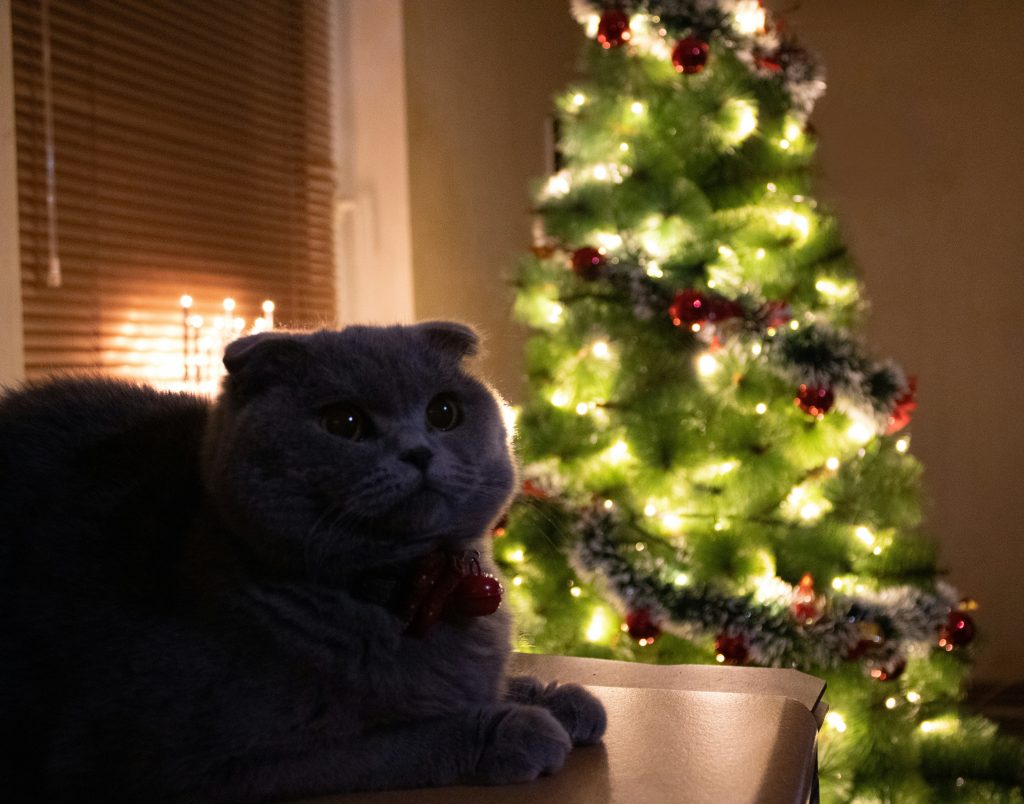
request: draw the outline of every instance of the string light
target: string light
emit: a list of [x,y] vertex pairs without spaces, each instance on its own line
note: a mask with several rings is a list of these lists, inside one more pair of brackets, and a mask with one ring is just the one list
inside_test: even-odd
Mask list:
[[643,115],[645,111],[645,107],[643,103],[639,101],[635,101],[631,104],[630,108],[633,113],[638,116]]
[[922,699],[920,694],[915,691],[910,691],[905,694],[909,703],[915,704],[919,703]]
[[652,260],[647,263],[646,271],[647,275],[653,278],[661,278],[665,275],[660,266],[657,262]]
[[575,598],[579,598],[582,593],[581,587],[574,586],[570,588],[570,595]]
[[896,698],[890,697],[885,700],[884,704],[887,709],[892,710],[896,708],[897,703]]
[[517,587],[522,585],[524,581],[523,577],[520,575],[516,575],[513,579],[513,585]]
[[767,404],[763,402],[757,404],[755,408],[755,412],[759,415],[763,415],[767,412],[768,408]]
[[678,531],[682,525],[682,520],[678,515],[671,513],[666,513],[661,518],[661,523],[664,528],[672,532]]
[[744,35],[752,35],[764,31],[766,23],[766,11],[757,0],[742,0],[737,5],[734,15],[736,31]]
[[576,109],[578,109],[584,105],[587,101],[587,97],[583,93],[579,92],[573,95],[571,99],[571,105]]
[[598,607],[594,610],[586,628],[585,635],[587,641],[594,643],[601,642],[607,639],[611,628],[610,620],[606,612],[603,608]]
[[628,445],[625,441],[620,439],[613,444],[608,450],[608,461],[614,465],[619,464],[627,460],[630,456],[630,451]]
[[549,198],[561,198],[568,194],[572,188],[571,174],[566,170],[562,170],[549,176],[544,187],[543,194]]
[[605,499],[603,503],[603,507],[607,510],[612,510],[614,507],[614,502],[610,499]]
[[576,406],[575,410],[577,414],[581,416],[585,415],[589,412],[590,408],[588,404],[584,402],[579,402]]
[[826,469],[830,471],[834,472],[838,470],[840,466],[840,458],[833,456],[827,459],[825,463]]
[[553,406],[557,408],[563,408],[567,406],[570,400],[568,394],[563,390],[559,389],[552,393],[550,397],[550,401]]
[[906,453],[909,448],[909,440],[905,438],[900,438],[896,443],[895,447],[897,451],[902,454]]
[[608,359],[610,356],[610,349],[609,345],[606,341],[600,340],[593,343],[591,349],[592,353],[596,358],[604,360]]
[[767,252],[764,248],[758,248],[755,253],[755,257],[759,260],[763,260],[766,256]]
[[619,148],[620,152],[625,153],[629,151],[630,147],[628,143],[624,142],[620,143]]
[[719,363],[712,355],[705,353],[698,358],[697,363],[697,369],[699,374],[704,377],[709,377],[715,374],[720,367]]
[[506,555],[507,560],[513,563],[522,563],[525,559],[525,554],[523,548],[516,548],[509,551]]
[[855,534],[858,539],[863,542],[866,546],[871,547],[875,544],[876,539],[875,536],[867,526],[860,526],[855,529]]
[[653,503],[649,503],[644,507],[644,512],[645,516],[649,517],[653,517],[657,515],[657,507]]
[[751,347],[751,352],[755,357],[760,356],[763,350],[763,347],[761,343],[754,343]]
[[837,711],[831,711],[825,717],[826,723],[838,733],[844,733],[847,729],[847,725],[844,718]]
[[680,587],[685,586],[689,583],[690,579],[689,574],[680,572],[675,577],[673,582],[675,586]]

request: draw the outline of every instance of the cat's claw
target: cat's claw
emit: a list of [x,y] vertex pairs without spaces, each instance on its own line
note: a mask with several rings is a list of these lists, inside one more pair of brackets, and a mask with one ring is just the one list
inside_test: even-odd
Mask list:
[[526,783],[544,774],[554,773],[562,767],[572,746],[571,740],[565,729],[547,709],[537,706],[509,704],[501,707],[493,713],[488,739],[477,765],[477,774],[481,781],[492,784]]
[[574,745],[591,745],[600,741],[606,731],[607,717],[604,708],[598,699],[580,685],[573,683],[560,684],[553,682],[545,685],[532,676],[515,676],[508,679],[508,700],[541,706],[549,710],[561,724],[569,735]]

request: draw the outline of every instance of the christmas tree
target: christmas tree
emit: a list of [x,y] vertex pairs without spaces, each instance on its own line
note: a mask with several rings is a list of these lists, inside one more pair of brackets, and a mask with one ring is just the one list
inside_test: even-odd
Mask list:
[[753,0],[620,0],[603,5],[577,0],[573,9],[589,35],[582,78],[557,98],[560,165],[535,190],[541,232],[519,275],[515,313],[534,330],[527,345],[528,395],[518,421],[518,441],[525,468],[524,491],[497,535],[496,554],[511,581],[510,601],[523,634],[519,649],[654,662],[696,662],[795,667],[827,679],[831,707],[819,743],[824,800],[1021,800],[1023,749],[958,706],[973,647],[972,606],[938,577],[936,549],[921,526],[920,466],[909,451],[915,384],[896,364],[875,358],[857,337],[865,302],[836,221],[811,193],[814,134],[807,118],[825,87],[821,67]]

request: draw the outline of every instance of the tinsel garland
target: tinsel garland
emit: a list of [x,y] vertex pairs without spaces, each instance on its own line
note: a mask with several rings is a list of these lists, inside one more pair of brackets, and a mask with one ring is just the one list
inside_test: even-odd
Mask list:
[[573,527],[575,548],[570,560],[581,575],[603,583],[625,612],[643,609],[665,630],[685,638],[726,635],[744,639],[751,663],[776,667],[827,667],[836,665],[853,653],[862,638],[861,623],[877,624],[885,635],[885,641],[864,657],[867,663],[882,664],[907,656],[917,647],[932,647],[957,600],[955,589],[940,582],[933,593],[907,585],[855,596],[836,594],[823,600],[820,615],[811,622],[799,622],[791,608],[797,589],[778,580],[774,602],[756,602],[751,595],[735,596],[709,586],[683,587],[658,579],[655,572],[646,572],[622,556],[615,534],[619,524],[617,512],[602,505],[586,505],[575,512]]
[[[743,316],[718,326],[711,325],[690,336],[716,342],[720,349],[741,343],[745,335],[764,338],[764,355],[770,365],[794,386],[805,383],[828,387],[844,398],[844,409],[869,411],[879,432],[884,433],[888,416],[896,403],[911,388],[908,378],[901,368],[891,361],[876,361],[868,356],[862,346],[819,321],[804,325],[795,330],[783,327],[766,339],[771,322],[765,315],[766,305],[748,296],[733,300],[744,312]],[[608,267],[606,278],[618,294],[628,299],[634,315],[643,322],[666,316],[673,294],[649,275],[641,266],[619,260]]]
[[634,35],[630,46],[651,52],[664,50],[664,39],[676,40],[686,36],[695,36],[706,41],[714,41],[733,51],[741,62],[762,79],[781,82],[790,97],[796,116],[805,120],[825,90],[824,70],[820,62],[790,38],[782,34],[778,24],[773,25],[765,16],[765,26],[752,28],[746,20],[758,18],[765,13],[758,0],[617,0],[610,2],[599,0],[572,0],[573,14],[585,27],[589,20],[595,20],[608,8],[620,9],[631,15],[645,15],[652,24],[647,36]]

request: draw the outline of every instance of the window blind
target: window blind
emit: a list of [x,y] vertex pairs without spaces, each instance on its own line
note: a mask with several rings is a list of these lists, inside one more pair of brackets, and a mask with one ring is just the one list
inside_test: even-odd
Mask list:
[[[31,378],[55,372],[97,371],[170,383],[184,374],[182,295],[194,298],[189,314],[205,316],[207,330],[229,296],[236,301],[233,314],[251,325],[265,299],[274,300],[278,325],[301,327],[334,322],[334,298],[331,206],[334,194],[329,102],[328,5],[326,0],[145,0],[48,0],[12,0],[12,21],[26,375]],[[47,210],[47,107],[51,110],[56,206]],[[55,212],[61,286],[48,287],[50,248],[47,236]],[[43,67],[49,47],[49,81]],[[212,351],[217,344],[208,339],[201,344]]]

